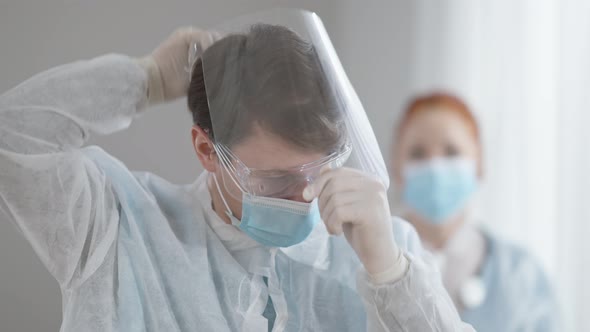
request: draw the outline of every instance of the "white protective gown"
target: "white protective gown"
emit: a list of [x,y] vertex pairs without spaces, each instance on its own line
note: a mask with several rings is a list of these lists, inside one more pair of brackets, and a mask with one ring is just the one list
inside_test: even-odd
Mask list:
[[97,147],[82,148],[90,133],[108,134],[128,127],[134,117],[146,104],[147,75],[134,59],[119,55],[109,55],[55,68],[38,75],[0,96],[0,222],[12,222],[31,245],[46,267],[59,283],[63,298],[63,331],[262,331],[267,330],[266,305],[271,302],[275,313],[272,331],[472,331],[471,327],[462,323],[442,285],[438,270],[422,259],[420,244],[415,232],[406,222],[394,219],[394,236],[410,261],[410,266],[401,281],[375,286],[368,279],[358,259],[343,237],[330,237],[322,225],[317,226],[310,238],[298,245],[285,249],[262,247],[234,227],[223,223],[212,209],[205,173],[193,185],[177,186],[149,173],[132,173],[125,165]]

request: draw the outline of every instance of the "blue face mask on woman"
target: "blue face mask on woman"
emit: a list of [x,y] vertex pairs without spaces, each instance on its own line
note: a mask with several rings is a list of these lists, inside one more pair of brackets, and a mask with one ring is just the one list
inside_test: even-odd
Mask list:
[[216,176],[213,174],[214,180],[223,202],[226,208],[226,213],[234,225],[238,227],[249,236],[258,242],[266,246],[275,247],[287,247],[295,245],[302,242],[310,235],[314,228],[321,221],[319,210],[317,203],[317,199],[309,203],[299,202],[283,199],[256,196],[246,193],[242,193],[242,217],[240,221],[233,215],[220,189]]
[[424,217],[431,223],[439,225],[449,221],[451,217],[459,213],[465,206],[476,189],[478,184],[476,166],[475,161],[469,159],[453,158],[446,159],[435,159],[427,162],[411,164],[404,169],[404,175],[405,187],[403,193],[403,200],[406,205]]

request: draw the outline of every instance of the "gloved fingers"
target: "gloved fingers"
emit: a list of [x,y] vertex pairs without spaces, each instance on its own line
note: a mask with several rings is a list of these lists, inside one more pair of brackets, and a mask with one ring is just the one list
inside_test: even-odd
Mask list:
[[223,36],[220,32],[214,31],[202,31],[204,35],[194,34],[193,32],[189,32],[188,39],[189,39],[188,54],[188,59],[187,66],[185,71],[188,73],[189,79],[192,77],[192,70],[197,59],[201,57],[206,49],[207,49],[217,41],[221,39]]
[[[325,223],[328,230],[331,234],[335,234],[339,235],[342,230],[341,226],[337,219],[332,217],[338,217],[339,215],[334,213],[337,209],[347,209],[348,206],[355,205],[359,206],[358,204],[354,204],[359,202],[359,194],[354,192],[341,192],[331,196],[325,205],[319,207],[320,211],[320,215],[322,219]],[[342,220],[342,223],[344,223],[351,220]]]
[[340,235],[343,233],[344,225],[349,224],[355,220],[359,220],[362,213],[362,206],[352,203],[354,204],[346,204],[333,209],[331,211],[324,222],[329,233],[335,235]]
[[214,33],[191,26],[182,27],[174,31],[168,39],[170,41],[173,43],[181,42],[185,46],[183,47],[188,47],[193,44],[197,43],[205,47],[205,48],[211,45],[215,41],[214,37]]
[[332,199],[339,196],[338,194],[343,193],[350,193],[348,192],[357,193],[363,189],[364,178],[357,176],[341,178],[343,177],[334,177],[329,181],[325,184],[318,198],[318,206],[321,208],[327,206]]
[[321,170],[320,175],[316,181],[304,189],[303,198],[310,201],[319,196],[321,196],[322,192],[327,184],[335,179],[341,177],[344,179],[351,179],[355,177],[360,177],[364,176],[364,173],[358,170],[344,167],[335,169],[331,169],[326,167]]
[[194,47],[196,44],[197,57],[201,56],[204,52],[207,49],[216,42],[219,38],[215,37],[214,33],[207,31],[199,31],[198,33],[192,34],[187,38],[189,38],[188,45]]

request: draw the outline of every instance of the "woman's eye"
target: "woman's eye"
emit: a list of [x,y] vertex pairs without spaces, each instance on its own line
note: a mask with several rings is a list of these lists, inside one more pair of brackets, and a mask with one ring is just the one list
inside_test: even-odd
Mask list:
[[410,151],[410,159],[415,160],[420,160],[425,159],[426,155],[426,152],[424,148],[420,146],[419,146],[412,148]]
[[453,145],[450,144],[446,146],[445,151],[445,155],[448,157],[454,157],[458,155],[459,155],[459,150]]

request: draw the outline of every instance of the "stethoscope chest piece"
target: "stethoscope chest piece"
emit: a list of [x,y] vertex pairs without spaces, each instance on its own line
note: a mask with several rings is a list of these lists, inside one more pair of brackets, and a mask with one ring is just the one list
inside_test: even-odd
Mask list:
[[472,276],[462,285],[459,291],[459,297],[461,302],[466,309],[471,309],[475,308],[479,306],[483,303],[485,299],[487,294],[484,282],[480,277],[476,276]]

